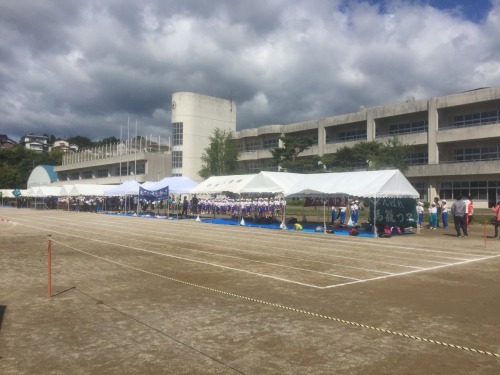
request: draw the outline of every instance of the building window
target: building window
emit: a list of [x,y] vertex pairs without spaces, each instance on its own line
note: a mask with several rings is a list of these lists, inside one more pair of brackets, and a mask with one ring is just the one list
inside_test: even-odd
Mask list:
[[246,151],[256,151],[262,148],[261,145],[260,141],[251,141],[246,143]]
[[365,129],[360,129],[358,130],[354,130],[343,132],[339,132],[337,136],[337,141],[340,142],[352,141],[361,140],[366,140],[367,134],[367,130]]
[[484,147],[465,148],[455,149],[454,156],[454,160],[457,162],[488,161],[493,160],[500,160],[500,150],[498,146],[486,146]]
[[497,195],[500,191],[500,189],[497,190],[497,186],[500,186],[500,181],[464,181],[458,182],[441,182],[440,187],[439,195],[441,199],[452,200],[459,196],[470,197],[473,199],[486,200],[496,203]]
[[248,164],[248,172],[251,173],[259,173],[261,171],[261,167],[262,167],[260,163],[256,162],[253,162]]
[[428,163],[428,153],[429,152],[426,151],[422,152],[411,152],[409,157],[407,161],[409,166],[410,165],[424,165]]
[[478,113],[464,114],[456,115],[451,126],[450,127],[454,128],[476,126],[481,125],[485,125],[500,122],[500,110],[489,110],[491,111],[477,112]]
[[84,171],[86,172],[82,172],[82,179],[91,179],[93,178],[92,171]]
[[182,168],[182,155],[183,157],[182,151],[173,151],[172,154],[172,168]]
[[139,174],[145,174],[145,165],[143,164],[138,164],[136,167],[136,173]]
[[69,179],[72,180],[79,180],[80,178],[80,176],[78,172],[74,173],[72,173],[69,175]]
[[389,131],[389,135],[406,134],[413,133],[428,132],[428,120],[423,120],[419,121],[404,123],[395,124],[390,126]]
[[172,124],[172,128],[173,146],[179,145],[183,145],[183,123],[181,122],[179,123],[174,123]]
[[273,139],[268,139],[264,140],[263,144],[263,148],[265,149],[269,149],[278,148],[279,146],[279,139],[277,138]]
[[275,161],[271,160],[267,160],[269,161],[264,161],[262,165],[262,170],[267,171],[276,171],[278,170],[278,166],[277,166]]
[[413,182],[415,183],[411,183],[411,184],[419,194],[419,198],[425,200],[427,199],[427,186],[425,182]]
[[97,177],[100,178],[107,178],[108,176],[108,169],[102,169],[97,171]]

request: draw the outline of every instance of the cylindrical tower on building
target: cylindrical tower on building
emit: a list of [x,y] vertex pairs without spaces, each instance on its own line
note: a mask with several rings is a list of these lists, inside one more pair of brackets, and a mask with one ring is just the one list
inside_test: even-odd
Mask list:
[[171,118],[172,128],[172,176],[184,176],[201,183],[201,178],[198,174],[202,166],[201,157],[210,143],[209,137],[213,136],[214,130],[218,128],[226,131],[230,131],[234,134],[236,130],[236,106],[234,101],[188,92],[177,92],[172,95],[172,114]]

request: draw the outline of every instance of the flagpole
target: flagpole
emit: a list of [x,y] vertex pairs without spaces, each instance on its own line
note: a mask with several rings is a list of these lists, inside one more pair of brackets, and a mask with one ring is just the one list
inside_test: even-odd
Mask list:
[[120,184],[122,181],[122,152],[121,148],[122,136],[122,125],[120,125],[120,143],[119,141],[120,149],[120,164],[119,162],[120,168],[119,167]]
[[128,126],[127,143],[127,176],[129,176],[129,162],[130,144],[130,129],[129,114],[128,117]]
[[134,168],[134,172],[135,180],[137,180],[137,143],[137,120],[136,118],[135,136],[134,144],[135,152]]

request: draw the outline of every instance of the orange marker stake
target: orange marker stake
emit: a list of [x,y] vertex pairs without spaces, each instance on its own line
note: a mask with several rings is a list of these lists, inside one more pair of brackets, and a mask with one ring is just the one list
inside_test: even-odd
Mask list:
[[48,235],[48,296],[50,299],[51,295],[51,235]]

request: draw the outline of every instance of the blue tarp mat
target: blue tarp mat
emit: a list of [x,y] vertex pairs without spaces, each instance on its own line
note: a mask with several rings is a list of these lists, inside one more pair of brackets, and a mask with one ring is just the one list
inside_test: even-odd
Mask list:
[[[205,218],[200,220],[204,223],[223,225],[228,225],[241,226],[241,219],[237,220],[226,218]],[[266,228],[268,229],[281,230],[280,225],[277,223],[265,224],[267,223],[257,223],[245,221],[243,226],[249,227]],[[322,223],[300,223],[303,227],[302,231],[307,232],[323,234],[323,230],[315,231],[318,226],[322,227]],[[146,218],[168,219],[164,216],[156,217],[152,215],[136,215],[132,213],[113,213],[105,212],[108,214],[126,216],[134,216]],[[358,237],[368,237],[373,238],[374,235],[372,231],[365,231],[360,227]],[[349,236],[348,229],[341,228],[343,229],[336,229],[333,235],[342,235]],[[287,224],[287,230],[293,230],[293,224]],[[170,216],[170,220],[176,220],[177,216]],[[183,220],[195,220],[193,218]],[[413,234],[404,232],[403,234]],[[332,234],[331,232],[326,234]]]
[[[240,221],[230,219],[218,218],[213,219],[203,219],[202,222],[207,223],[225,225],[233,225],[240,226]],[[281,229],[279,224],[269,224],[261,223],[245,222],[244,226],[249,227],[254,227],[280,230]],[[302,232],[307,232],[323,234],[323,231],[316,232],[316,227],[321,226],[323,224],[314,223],[300,223],[303,228]],[[338,229],[332,234],[337,235],[342,235],[349,236],[348,229]],[[360,229],[359,234],[360,237],[373,237],[373,232],[364,232]],[[293,224],[287,224],[287,230],[293,230]]]

